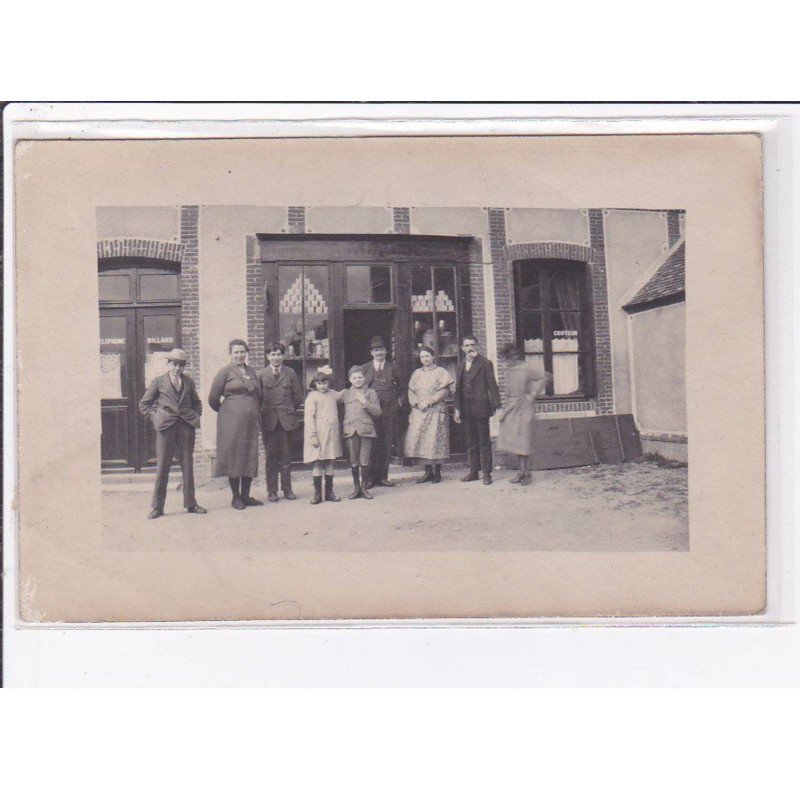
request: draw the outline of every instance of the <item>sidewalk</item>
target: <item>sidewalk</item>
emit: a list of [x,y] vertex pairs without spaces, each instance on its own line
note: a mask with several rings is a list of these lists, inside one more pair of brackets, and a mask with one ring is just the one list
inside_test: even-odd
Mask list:
[[[225,479],[209,480],[197,489],[197,501],[209,510],[207,515],[189,515],[183,510],[177,475],[171,478],[165,517],[147,521],[150,499],[148,486],[122,491],[104,487],[104,545],[111,549],[135,551],[219,551],[223,550],[350,551],[354,552],[468,550],[495,551],[532,550],[561,551],[677,551],[689,549],[687,468],[672,469],[647,462],[534,472],[532,486],[522,487],[508,483],[515,471],[497,468],[492,486],[458,481],[465,471],[462,465],[445,465],[441,484],[414,484],[421,468],[393,467],[391,476],[398,486],[373,490],[373,501],[346,499],[352,489],[349,470],[336,470],[335,492],[344,499],[339,503],[308,504],[313,494],[310,471],[298,471],[292,478],[297,499],[238,511],[230,506],[230,492]],[[265,500],[264,475],[256,479],[252,495]]]

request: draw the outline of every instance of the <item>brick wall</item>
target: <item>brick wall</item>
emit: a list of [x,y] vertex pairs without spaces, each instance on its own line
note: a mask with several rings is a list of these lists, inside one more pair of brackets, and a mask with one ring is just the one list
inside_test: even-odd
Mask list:
[[559,259],[572,260],[589,263],[592,259],[592,251],[590,247],[562,242],[538,242],[536,243],[523,243],[508,245],[506,249],[506,257],[510,264],[517,260],[530,259]]
[[157,240],[124,238],[104,240],[97,242],[97,259],[120,257],[143,257],[181,263],[183,259],[185,247],[181,243]]
[[302,234],[306,232],[306,211],[305,207],[288,207],[287,212],[287,220],[290,234]]
[[[487,208],[488,217],[490,256],[493,267],[493,281],[495,297],[495,323],[498,351],[506,341],[516,341],[516,330],[514,294],[512,268],[506,254],[506,229],[505,210],[501,208]],[[501,363],[496,365],[498,382],[501,397],[505,398],[505,389],[507,378],[505,366]],[[485,346],[485,336],[480,342]]]
[[180,280],[181,298],[181,334],[182,346],[189,356],[187,371],[193,376],[199,393],[202,397],[200,382],[199,334],[199,259],[198,240],[199,206],[182,206],[180,212],[180,241],[183,252]]
[[250,349],[249,363],[257,370],[265,366],[265,289],[258,240],[255,235],[247,235],[246,240],[246,288],[247,338]]
[[406,207],[395,207],[393,210],[393,229],[396,234],[410,234],[410,209]]
[[667,235],[669,247],[672,247],[680,237],[681,233],[680,227],[680,218],[681,212],[676,210],[671,210],[667,212]]
[[613,414],[614,408],[611,345],[605,249],[604,220],[605,212],[601,209],[589,209],[589,218],[591,252],[590,273],[591,292],[593,304],[595,337],[596,405],[599,414]]
[[482,261],[472,261],[468,264],[470,291],[470,303],[472,326],[472,331],[478,338],[485,350],[487,341],[486,304],[484,281],[484,267]]
[[[265,336],[265,285],[261,260],[261,253],[258,238],[254,235],[246,235],[245,241],[246,299],[247,341],[250,349],[248,361],[249,365],[258,371],[266,365],[265,352],[266,341]],[[266,465],[266,458],[263,441],[259,436],[259,464]],[[255,480],[257,487],[263,479],[259,477]]]

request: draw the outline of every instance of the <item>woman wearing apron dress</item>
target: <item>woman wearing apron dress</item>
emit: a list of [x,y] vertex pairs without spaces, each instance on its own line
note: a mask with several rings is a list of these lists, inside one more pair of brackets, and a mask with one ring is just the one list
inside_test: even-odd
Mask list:
[[258,472],[258,447],[260,432],[260,386],[255,370],[245,363],[249,349],[245,341],[236,339],[229,343],[231,362],[217,373],[212,384],[209,395],[209,405],[218,413],[217,432],[217,449],[213,473],[214,477],[228,476],[232,494],[232,506],[241,511],[248,506],[259,506],[264,504],[250,496],[251,485]]

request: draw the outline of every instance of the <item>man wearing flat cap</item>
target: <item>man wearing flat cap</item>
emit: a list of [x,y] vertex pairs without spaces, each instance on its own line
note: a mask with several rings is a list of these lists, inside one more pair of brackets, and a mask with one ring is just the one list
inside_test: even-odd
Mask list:
[[173,458],[177,453],[182,475],[184,508],[190,513],[205,514],[206,510],[196,503],[193,469],[193,454],[196,430],[200,425],[202,405],[193,380],[184,371],[188,358],[186,352],[176,348],[167,355],[168,371],[153,379],[139,403],[139,411],[151,420],[156,431],[156,451],[157,463],[156,478],[149,519],[154,519],[163,516],[169,473]]
[[378,397],[382,415],[374,419],[376,434],[371,460],[371,479],[367,489],[377,486],[391,487],[396,484],[388,479],[389,462],[398,440],[400,413],[406,391],[405,384],[396,365],[387,361],[387,346],[382,336],[373,336],[370,345],[372,360],[363,365],[366,386],[374,389]]

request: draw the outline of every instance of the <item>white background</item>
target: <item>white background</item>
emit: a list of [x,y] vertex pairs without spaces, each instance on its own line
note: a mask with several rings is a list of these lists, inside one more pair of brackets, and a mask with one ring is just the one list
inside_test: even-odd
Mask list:
[[[598,106],[392,106],[389,120],[386,106],[244,106],[68,105],[11,106],[6,111],[6,122],[18,135],[71,137],[264,135],[345,134],[367,130],[376,135],[430,132],[554,132],[761,131],[764,140],[765,174],[768,380],[768,609],[757,619],[644,620],[521,621],[514,626],[463,623],[310,624],[249,626],[72,626],[68,629],[18,625],[14,619],[16,581],[11,506],[7,515],[6,620],[8,652],[5,672],[7,685],[48,686],[493,686],[689,686],[791,684],[800,660],[800,640],[796,637],[792,542],[789,536],[793,496],[791,359],[789,307],[794,218],[789,213],[797,178],[789,168],[800,128],[798,108],[776,106],[703,106],[702,116],[691,106],[602,106],[603,118],[597,120]],[[6,430],[13,433],[13,393],[6,394]],[[6,448],[7,485],[13,485],[14,449]],[[6,336],[6,364],[13,365],[13,337]],[[6,184],[6,217],[11,222],[11,181]],[[11,260],[6,263],[6,287],[14,286]],[[6,330],[13,331],[12,306],[6,306]],[[763,660],[768,647],[777,647],[781,657]],[[213,110],[224,122],[207,121]],[[116,117],[117,122],[96,121],[104,115]]]

